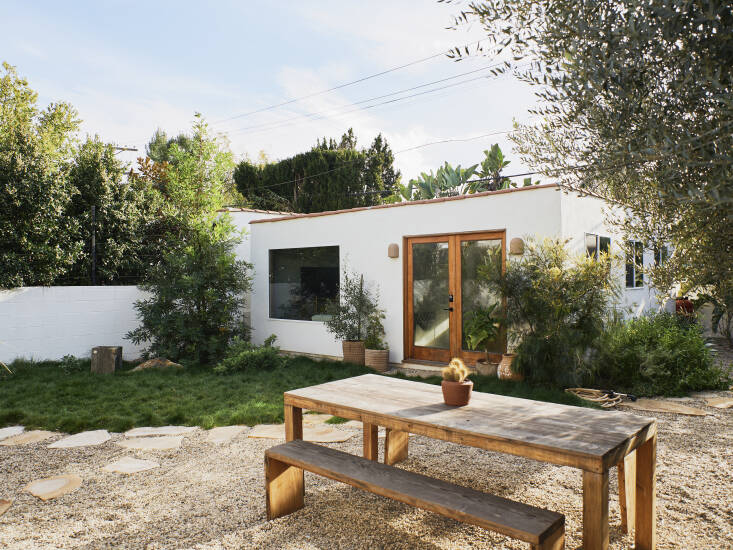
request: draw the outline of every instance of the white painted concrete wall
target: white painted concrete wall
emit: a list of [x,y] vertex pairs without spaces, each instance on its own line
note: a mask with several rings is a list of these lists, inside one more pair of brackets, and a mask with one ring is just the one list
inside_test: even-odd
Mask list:
[[[295,218],[290,220],[250,224],[252,259],[255,267],[252,310],[253,342],[260,343],[270,334],[278,335],[278,345],[284,350],[336,356],[342,356],[341,345],[326,330],[323,322],[273,319],[269,318],[269,249],[335,245],[339,246],[342,271],[344,265],[380,286],[381,306],[386,310],[385,329],[392,363],[403,360],[403,260],[402,239],[406,236],[506,229],[507,246],[511,238],[532,235],[560,236],[561,230],[561,194],[554,186],[527,190],[449,201],[364,210],[325,216]],[[401,257],[392,260],[386,255],[389,243],[398,243]]]
[[79,287],[29,287],[0,291],[0,359],[7,364],[17,358],[48,359],[58,359],[66,355],[89,357],[94,346],[122,346],[124,359],[134,359],[139,357],[141,349],[124,338],[127,332],[136,328],[139,324],[133,303],[146,295],[134,286],[83,286]]

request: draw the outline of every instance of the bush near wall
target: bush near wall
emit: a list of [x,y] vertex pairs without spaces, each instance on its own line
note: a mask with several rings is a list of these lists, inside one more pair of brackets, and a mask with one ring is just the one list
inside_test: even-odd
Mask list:
[[694,391],[714,389],[725,389],[729,383],[727,376],[715,362],[714,357],[702,334],[700,326],[671,313],[658,313],[651,315],[612,323],[600,337],[593,369],[595,385],[641,396],[665,395],[678,396]]

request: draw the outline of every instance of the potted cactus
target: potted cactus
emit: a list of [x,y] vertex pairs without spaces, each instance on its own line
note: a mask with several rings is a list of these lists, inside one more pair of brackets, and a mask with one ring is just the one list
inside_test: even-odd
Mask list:
[[501,328],[501,321],[495,314],[495,310],[498,304],[493,304],[487,308],[474,310],[464,323],[464,330],[468,347],[472,350],[482,350],[486,355],[485,359],[481,359],[476,362],[476,369],[480,375],[496,376],[497,372],[497,365],[490,361],[489,353],[493,345],[500,334]]
[[441,371],[443,380],[441,385],[445,404],[451,406],[462,406],[467,405],[470,399],[473,386],[473,382],[466,379],[469,372],[464,362],[459,358],[455,358]]

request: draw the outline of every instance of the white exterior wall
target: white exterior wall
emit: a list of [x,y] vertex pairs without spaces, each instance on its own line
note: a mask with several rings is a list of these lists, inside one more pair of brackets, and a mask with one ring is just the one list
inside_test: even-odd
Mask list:
[[74,287],[28,287],[0,291],[0,360],[7,364],[17,358],[26,358],[39,360],[60,358],[66,355],[89,357],[94,346],[122,346],[124,359],[137,359],[140,355],[141,347],[124,338],[125,334],[139,325],[134,305],[135,301],[144,298],[145,294],[133,286],[78,286]]
[[[252,259],[255,269],[252,310],[253,341],[260,344],[269,334],[277,334],[278,344],[283,350],[334,356],[342,356],[341,345],[326,330],[323,322],[273,319],[269,318],[269,249],[339,245],[341,270],[346,266],[379,286],[381,306],[386,310],[385,328],[391,363],[403,360],[403,237],[475,231],[506,230],[507,247],[511,238],[532,235],[559,236],[561,231],[560,204],[562,194],[554,187],[543,187],[506,193],[439,202],[363,210],[338,214],[296,218],[289,220],[250,224]],[[398,243],[401,257],[394,259],[388,258],[387,251],[389,243]]]
[[[609,210],[610,206],[601,199],[587,196],[581,197],[574,193],[568,193],[562,192],[561,208],[562,230],[562,237],[568,240],[568,247],[572,252],[580,254],[585,253],[585,234],[590,233],[611,238],[611,248],[613,253],[618,255],[622,260],[620,264],[616,266],[615,275],[618,279],[621,290],[621,294],[618,306],[625,314],[637,316],[649,310],[656,310],[665,305],[668,300],[666,296],[661,296],[652,288],[648,285],[646,275],[644,286],[636,288],[626,288],[625,281],[625,265],[623,260],[626,252],[623,238],[618,231],[607,222],[607,212],[617,217],[624,214],[617,209]],[[649,265],[654,262],[654,255],[652,250],[644,250],[644,266]]]

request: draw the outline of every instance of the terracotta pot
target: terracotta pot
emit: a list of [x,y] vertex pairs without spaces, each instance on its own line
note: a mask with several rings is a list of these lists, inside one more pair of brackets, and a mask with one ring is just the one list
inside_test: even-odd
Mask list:
[[694,307],[692,302],[686,297],[685,297],[675,299],[675,310],[677,314],[686,315],[692,315],[694,312]]
[[343,357],[343,361],[364,366],[365,358],[365,349],[363,341],[348,341],[342,341]]
[[467,381],[459,382],[443,380],[441,385],[445,404],[451,406],[462,406],[467,405],[470,400],[473,385],[473,381]]
[[511,365],[515,357],[515,354],[504,354],[500,363],[497,370],[499,379],[507,380],[521,381],[525,378],[520,374],[516,373],[511,370]]
[[498,364],[490,362],[486,360],[476,360],[476,369],[479,375],[497,377],[497,372]]
[[388,362],[389,350],[365,349],[365,354],[364,358],[366,366],[380,372],[384,372],[388,370],[389,366]]

